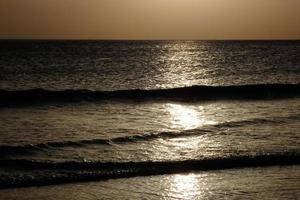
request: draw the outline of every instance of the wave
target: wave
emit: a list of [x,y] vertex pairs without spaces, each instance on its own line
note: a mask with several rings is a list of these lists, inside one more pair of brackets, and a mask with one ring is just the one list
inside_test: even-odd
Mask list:
[[54,91],[42,89],[20,90],[13,91],[5,90],[0,90],[0,106],[19,104],[21,105],[26,104],[53,102],[60,102],[91,101],[113,99],[128,99],[137,100],[160,99],[183,100],[207,100],[230,99],[268,99],[279,98],[300,97],[300,85],[296,84],[258,84],[256,85],[219,86],[193,86],[187,87],[166,89],[144,90],[135,89],[131,90],[103,91],[79,90],[72,90]]
[[196,135],[200,135],[199,131],[193,130],[188,130],[184,132],[167,132],[149,133],[137,135],[133,135],[121,137],[118,137],[110,139],[96,139],[86,140],[68,141],[52,142],[48,142],[36,144],[32,144],[20,145],[16,146],[4,145],[0,146],[0,154],[4,157],[10,157],[16,155],[33,154],[37,152],[46,151],[57,148],[72,147],[76,148],[80,147],[84,147],[88,145],[107,145],[111,146],[115,144],[123,144],[142,141],[149,141],[160,138],[171,138],[187,136]]
[[269,154],[250,156],[236,156],[220,158],[210,158],[198,160],[166,161],[119,162],[120,163],[112,162],[105,163],[101,162],[62,162],[58,163],[52,162],[42,162],[27,160],[0,160],[0,168],[10,170],[12,174],[4,174],[0,176],[0,188],[24,187],[29,186],[37,186],[62,183],[79,182],[124,178],[139,176],[160,175],[165,174],[182,173],[199,170],[201,171],[251,167],[262,167],[278,165],[282,166],[291,165],[300,165],[300,154],[296,152],[286,152],[281,154]]
[[17,145],[0,145],[0,154],[3,157],[10,157],[16,155],[32,154],[43,151],[46,151],[58,148],[71,147],[77,148],[81,147],[85,147],[89,145],[106,145],[111,146],[115,144],[122,144],[155,140],[156,139],[163,139],[183,137],[194,136],[208,134],[217,134],[223,129],[255,125],[262,124],[281,124],[291,120],[294,121],[300,119],[300,114],[297,114],[286,117],[275,117],[271,119],[267,119],[257,118],[250,119],[237,121],[231,121],[215,124],[207,125],[194,129],[185,130],[181,131],[170,131],[160,132],[146,133],[134,135],[130,135],[121,137],[117,137],[108,139],[98,139],[84,140],[70,141],[48,142],[35,144]]

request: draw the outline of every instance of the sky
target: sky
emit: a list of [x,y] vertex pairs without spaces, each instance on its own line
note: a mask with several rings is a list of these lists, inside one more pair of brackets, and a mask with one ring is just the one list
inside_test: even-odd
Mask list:
[[0,39],[131,39],[144,39],[148,40],[157,39],[166,39],[173,40],[186,39],[190,40],[227,39],[300,39],[300,0],[0,0]]

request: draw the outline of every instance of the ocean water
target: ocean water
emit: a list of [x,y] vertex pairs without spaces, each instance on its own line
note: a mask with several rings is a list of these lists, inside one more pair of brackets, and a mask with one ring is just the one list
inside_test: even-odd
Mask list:
[[32,41],[0,41],[0,188],[0,199],[142,199],[246,199],[297,199],[300,195],[300,41]]

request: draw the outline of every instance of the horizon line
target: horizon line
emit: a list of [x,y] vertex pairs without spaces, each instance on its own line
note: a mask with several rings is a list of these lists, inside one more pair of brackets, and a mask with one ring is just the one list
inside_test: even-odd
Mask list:
[[300,41],[300,38],[296,39],[279,38],[277,39],[100,39],[102,38],[97,39],[93,39],[75,38],[69,38],[71,39],[63,38],[57,38],[59,39],[53,38],[0,38],[0,41],[46,41]]

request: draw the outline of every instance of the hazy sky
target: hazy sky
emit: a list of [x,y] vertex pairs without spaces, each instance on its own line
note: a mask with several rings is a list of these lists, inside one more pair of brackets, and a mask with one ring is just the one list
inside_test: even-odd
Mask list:
[[0,38],[73,39],[300,39],[300,0],[0,0]]

